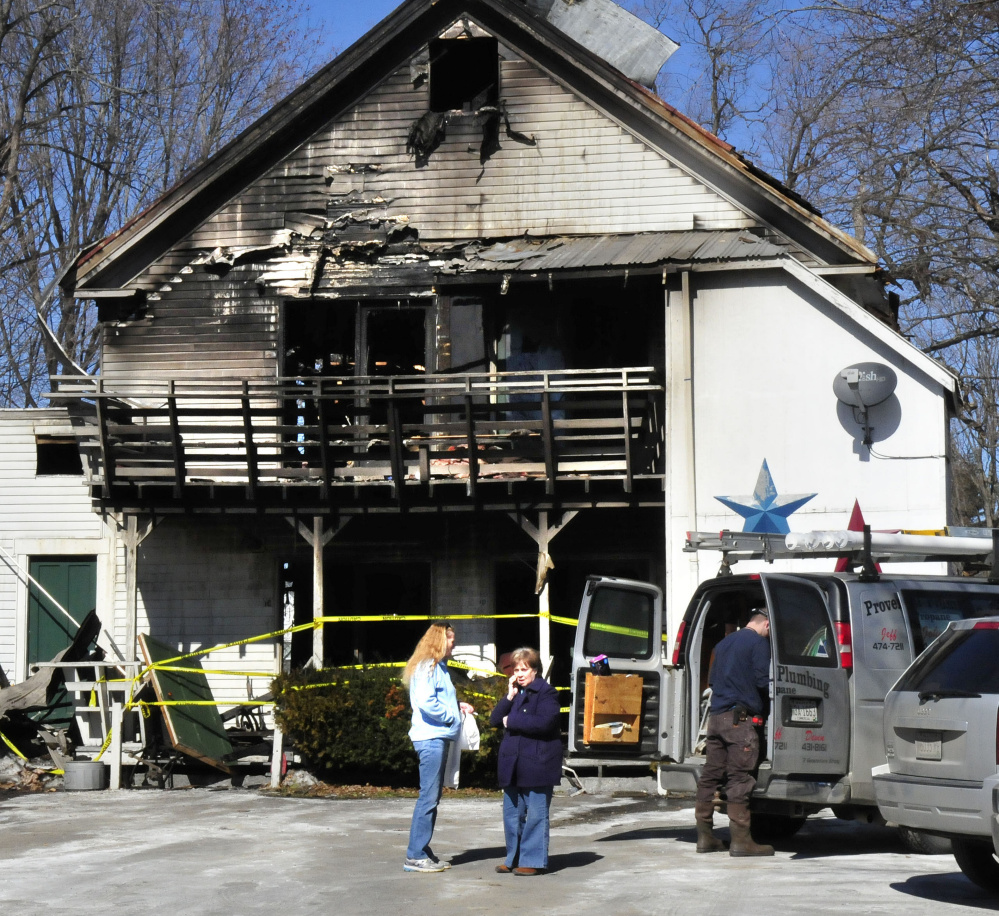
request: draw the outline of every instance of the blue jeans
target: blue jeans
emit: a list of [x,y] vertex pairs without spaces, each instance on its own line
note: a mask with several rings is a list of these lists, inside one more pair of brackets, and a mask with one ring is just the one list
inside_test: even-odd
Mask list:
[[413,813],[408,846],[406,856],[410,859],[423,859],[432,857],[430,845],[435,825],[438,805],[442,794],[446,760],[450,741],[442,737],[413,742],[419,759],[420,792]]
[[503,817],[506,846],[505,864],[509,867],[537,868],[544,869],[548,867],[549,826],[549,811],[553,793],[553,786],[535,787],[511,787],[504,789]]

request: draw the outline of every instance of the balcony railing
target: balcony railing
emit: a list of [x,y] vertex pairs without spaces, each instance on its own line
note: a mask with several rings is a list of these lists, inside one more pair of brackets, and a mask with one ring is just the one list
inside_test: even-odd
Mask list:
[[106,384],[102,378],[56,377],[51,399],[78,405],[73,412],[95,495],[114,503],[114,494],[169,489],[172,500],[181,500],[194,488],[243,486],[247,500],[259,500],[268,488],[310,488],[323,500],[336,498],[337,488],[390,487],[395,500],[457,481],[464,483],[465,497],[476,498],[482,485],[513,480],[531,481],[551,496],[562,480],[616,480],[618,492],[630,493],[639,479],[663,477],[663,386],[652,368],[618,369],[369,377],[284,378],[272,380],[193,379]]

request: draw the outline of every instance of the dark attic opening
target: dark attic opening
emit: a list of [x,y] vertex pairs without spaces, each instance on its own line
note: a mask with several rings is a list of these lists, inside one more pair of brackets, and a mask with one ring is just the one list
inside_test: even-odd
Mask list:
[[458,110],[476,111],[485,106],[496,104],[499,98],[498,42],[492,36],[471,38],[435,39],[430,42],[430,109],[435,112],[445,112]]

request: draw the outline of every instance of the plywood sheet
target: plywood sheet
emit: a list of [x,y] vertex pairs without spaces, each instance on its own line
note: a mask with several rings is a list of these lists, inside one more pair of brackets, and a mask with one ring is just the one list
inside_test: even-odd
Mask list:
[[634,744],[639,742],[642,706],[643,679],[639,676],[620,674],[601,676],[588,673],[586,677],[584,701],[584,744]]
[[[180,702],[197,703],[211,702],[207,705],[165,705],[161,707],[172,745],[181,752],[228,773],[233,751],[205,674],[201,671],[176,671],[152,668],[151,677],[158,700],[164,703]],[[150,665],[176,658],[180,653],[174,648],[159,642],[145,634],[139,634],[139,642],[146,664]],[[180,665],[186,669],[201,668],[200,661],[186,657]]]

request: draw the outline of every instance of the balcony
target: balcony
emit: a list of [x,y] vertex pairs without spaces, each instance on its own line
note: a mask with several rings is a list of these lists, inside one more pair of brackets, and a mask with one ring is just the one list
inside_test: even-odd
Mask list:
[[107,508],[129,511],[234,511],[317,512],[428,511],[473,507],[515,508],[523,506],[663,505],[664,389],[653,368],[365,377],[288,378],[238,381],[212,379],[156,380],[109,383],[94,377],[54,377],[51,401],[70,406],[94,499]]

